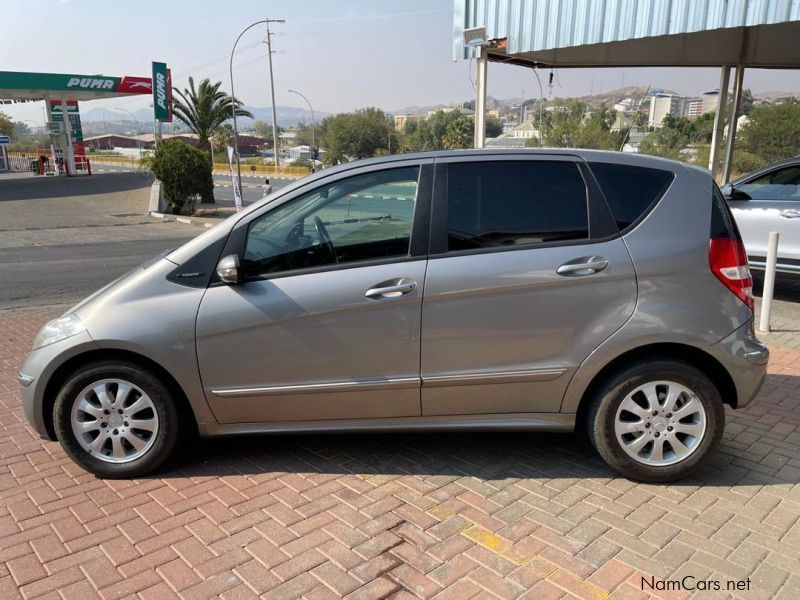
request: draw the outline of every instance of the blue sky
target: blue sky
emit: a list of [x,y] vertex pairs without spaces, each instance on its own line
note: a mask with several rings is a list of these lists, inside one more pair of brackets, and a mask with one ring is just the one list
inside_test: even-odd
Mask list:
[[[266,17],[287,19],[284,25],[275,25],[275,48],[276,104],[302,107],[302,100],[286,91],[295,88],[309,97],[315,109],[335,112],[373,105],[392,111],[407,106],[454,102],[472,97],[467,61],[452,61],[453,0],[230,0],[226,2],[197,0],[3,0],[0,10],[4,24],[0,44],[3,70],[149,76],[151,60],[165,61],[172,67],[175,86],[184,87],[188,76],[221,80],[228,91],[228,54],[237,35],[249,23]],[[718,85],[718,71],[709,69],[597,69],[593,70],[561,70],[556,76],[551,96],[569,96],[618,88],[622,83],[670,88],[685,94],[697,94]],[[250,106],[270,106],[264,27],[258,25],[241,39],[234,62],[236,95]],[[538,96],[538,86],[530,70],[491,64],[489,70],[489,94],[498,97]],[[744,83],[755,91],[800,90],[800,78],[795,71],[748,71]],[[147,107],[149,101],[138,97],[87,103],[84,109],[118,106],[131,110]],[[0,109],[16,118],[41,119],[41,107],[4,106]]]

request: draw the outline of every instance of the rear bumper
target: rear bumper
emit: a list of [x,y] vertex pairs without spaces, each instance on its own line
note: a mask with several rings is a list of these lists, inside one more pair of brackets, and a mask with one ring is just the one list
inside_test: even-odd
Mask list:
[[[723,365],[733,380],[737,394],[735,408],[741,408],[747,405],[758,393],[766,377],[769,354],[768,348],[755,337],[752,320],[706,350]],[[726,403],[730,403],[728,399],[723,398]]]

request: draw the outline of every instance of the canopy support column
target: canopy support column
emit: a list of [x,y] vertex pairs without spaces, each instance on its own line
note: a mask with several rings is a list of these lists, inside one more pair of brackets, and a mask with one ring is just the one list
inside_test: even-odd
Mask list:
[[727,102],[727,95],[731,68],[728,64],[721,68],[721,73],[717,108],[715,116],[713,132],[710,151],[709,166],[713,178],[716,179],[719,173],[724,125],[724,115]]
[[475,148],[483,148],[485,144],[485,114],[487,91],[487,50],[485,46],[481,46],[479,50],[479,55],[477,61],[477,79],[476,84],[475,117],[474,144]]
[[65,145],[63,149],[63,157],[66,168],[66,175],[71,176],[77,175],[72,142],[72,130],[67,103],[68,101],[66,97],[62,96],[60,101],[61,103],[61,111],[63,116],[64,130]]
[[733,98],[728,125],[728,130],[726,144],[726,151],[724,165],[721,178],[721,184],[725,184],[729,181],[733,163],[733,157],[737,127],[738,114],[740,109],[744,71],[745,67],[741,63],[737,66],[734,84]]

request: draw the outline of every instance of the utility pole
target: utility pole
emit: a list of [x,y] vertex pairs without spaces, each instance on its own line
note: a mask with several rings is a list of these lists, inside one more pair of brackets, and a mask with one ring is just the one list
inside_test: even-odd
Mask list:
[[[274,22],[284,23],[284,20],[265,19],[253,22],[240,32],[234,43],[230,56],[229,65],[229,71],[231,87],[231,97],[235,100],[233,69],[233,59],[236,47],[240,39],[248,30],[257,25],[262,24],[267,24]],[[237,166],[237,184],[241,191],[241,169],[240,158],[238,150],[238,132],[236,116],[236,102],[232,102],[231,107],[234,135],[233,148]],[[271,68],[271,53],[270,55],[270,70]]]
[[270,79],[270,85],[272,108],[272,118],[273,138],[276,173],[280,163],[279,158],[278,136],[274,86],[274,80],[272,58],[271,36],[273,35],[270,31],[269,26],[270,22],[283,22],[283,20],[272,20],[268,19],[266,23],[267,27],[267,38],[268,56]]

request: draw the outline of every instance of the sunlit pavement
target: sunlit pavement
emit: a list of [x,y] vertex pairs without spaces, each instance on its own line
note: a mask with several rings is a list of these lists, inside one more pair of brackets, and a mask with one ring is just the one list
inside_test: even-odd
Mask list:
[[[57,443],[39,440],[24,421],[14,376],[37,329],[63,308],[0,310],[0,598],[170,598],[246,598],[261,595],[272,598],[501,597],[643,598],[642,577],[749,581],[750,591],[733,593],[744,598],[800,598],[800,352],[773,343],[769,377],[757,399],[743,411],[730,411],[722,448],[698,476],[672,486],[640,485],[614,476],[579,435],[502,434],[283,436],[201,442],[168,470],[154,477],[130,481],[102,481],[82,471],[64,455]],[[682,597],[675,592],[659,592],[661,597]]]

